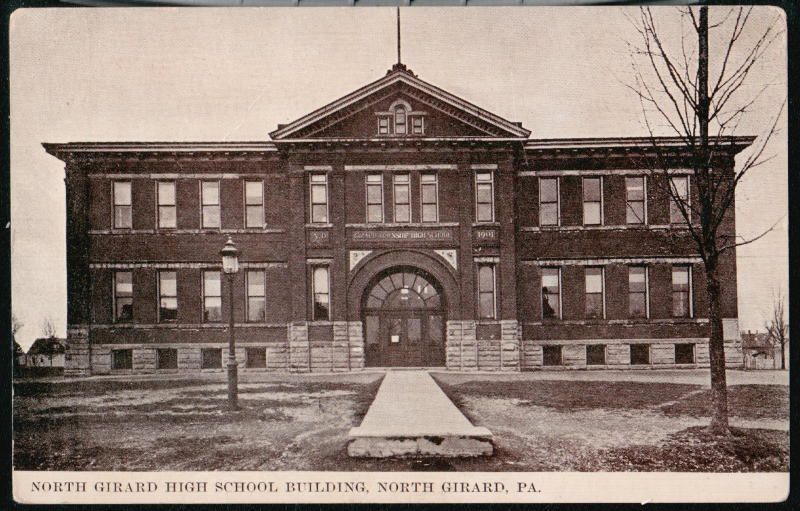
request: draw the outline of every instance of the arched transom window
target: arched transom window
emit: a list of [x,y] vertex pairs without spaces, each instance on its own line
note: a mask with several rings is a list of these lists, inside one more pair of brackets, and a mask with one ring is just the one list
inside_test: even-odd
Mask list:
[[393,135],[397,136],[414,135],[423,135],[425,131],[424,112],[413,111],[409,103],[403,100],[398,100],[390,105],[388,112],[378,112],[378,131],[379,135]]
[[424,276],[414,272],[403,270],[388,275],[375,284],[366,300],[366,307],[372,309],[437,309],[442,308],[441,297],[435,286]]

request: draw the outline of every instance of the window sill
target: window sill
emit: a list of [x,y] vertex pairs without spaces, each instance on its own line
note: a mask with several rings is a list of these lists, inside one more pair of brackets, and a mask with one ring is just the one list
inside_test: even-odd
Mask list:
[[305,226],[307,228],[316,228],[320,229],[327,228],[332,228],[334,224],[330,223],[306,223]]

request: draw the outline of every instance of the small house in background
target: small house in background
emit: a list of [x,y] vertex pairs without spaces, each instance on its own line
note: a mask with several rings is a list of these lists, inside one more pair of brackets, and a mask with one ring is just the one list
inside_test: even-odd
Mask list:
[[36,339],[33,344],[28,350],[26,364],[26,369],[30,376],[53,376],[63,374],[65,359],[65,352],[66,340],[61,338],[52,337]]
[[749,331],[742,333],[742,345],[745,369],[780,369],[781,365],[781,359],[780,346],[774,344],[766,332],[753,332]]
[[25,352],[21,346],[14,340],[14,366],[15,374],[18,369],[27,366],[27,356]]

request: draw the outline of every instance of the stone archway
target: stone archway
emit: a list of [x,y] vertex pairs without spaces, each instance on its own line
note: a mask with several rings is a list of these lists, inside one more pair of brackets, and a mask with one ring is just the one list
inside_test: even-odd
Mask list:
[[349,281],[347,298],[348,320],[360,322],[364,342],[365,364],[372,366],[444,366],[446,361],[446,327],[448,320],[460,319],[461,298],[458,282],[447,261],[435,254],[413,249],[375,251],[363,259],[354,267]]
[[445,301],[441,286],[430,274],[418,268],[409,266],[397,266],[381,272],[372,279],[361,301],[362,322],[364,326],[365,365],[372,367],[389,367],[393,366],[416,367],[444,366],[445,360],[445,328],[446,322]]

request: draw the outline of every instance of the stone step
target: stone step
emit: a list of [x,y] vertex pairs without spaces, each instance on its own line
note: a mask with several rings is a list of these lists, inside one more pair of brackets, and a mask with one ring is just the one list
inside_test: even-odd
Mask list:
[[352,457],[473,457],[493,454],[492,433],[486,428],[473,426],[445,394],[426,371],[388,371],[376,396],[360,426],[351,429],[348,436],[348,454]]

